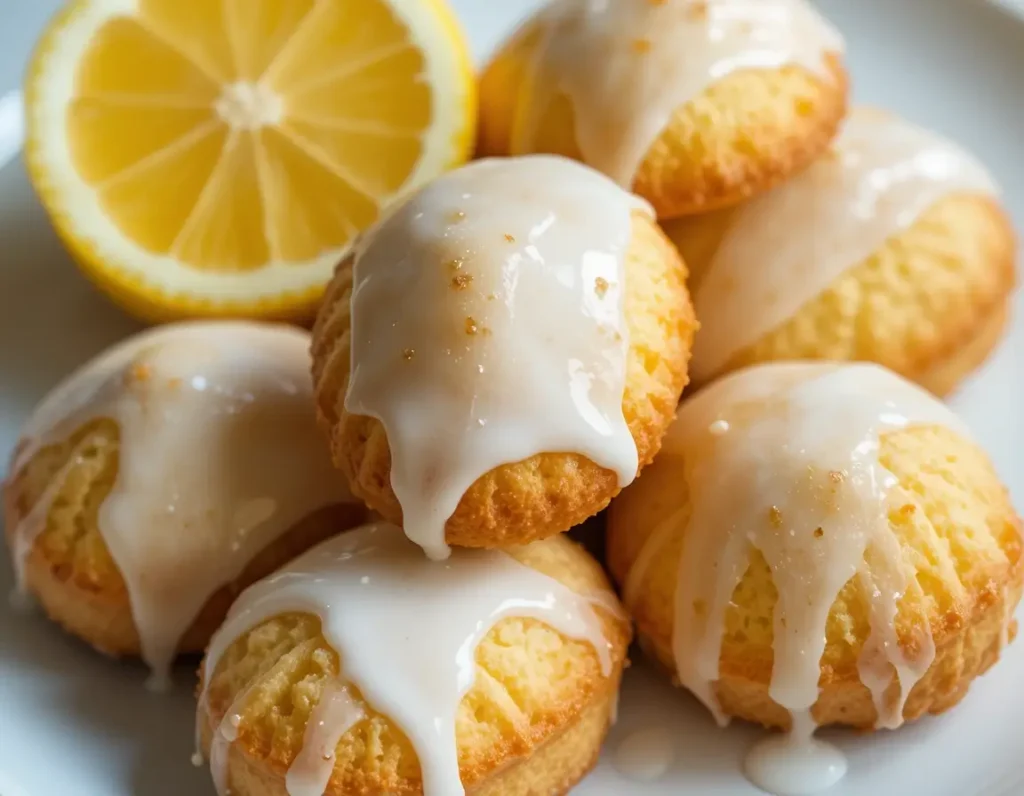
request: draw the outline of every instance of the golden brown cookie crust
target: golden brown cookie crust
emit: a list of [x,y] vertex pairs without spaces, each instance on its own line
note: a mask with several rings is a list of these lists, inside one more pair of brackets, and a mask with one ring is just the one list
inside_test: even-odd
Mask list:
[[[687,365],[696,323],[686,286],[686,268],[671,243],[645,213],[633,213],[632,237],[626,257],[626,316],[630,337],[623,414],[637,446],[641,470],[655,457],[687,380]],[[604,508],[619,491],[617,475],[576,454],[551,452],[489,471],[469,487],[446,526],[446,542],[458,546],[487,547],[521,544],[568,530]],[[401,508],[390,486],[390,452],[384,427],[377,419],[349,414],[344,408],[350,368],[352,260],[342,261],[330,286],[313,333],[313,375],[319,420],[329,435],[333,460],[348,480],[352,492],[391,522],[401,524]]]
[[[744,70],[726,76],[708,87],[702,94],[680,107],[648,150],[635,177],[632,189],[651,203],[662,220],[733,206],[783,181],[811,163],[828,148],[848,110],[848,76],[838,54],[827,55],[826,78],[795,65],[768,70]],[[478,134],[478,155],[486,156],[514,155],[512,142],[525,111],[528,64],[540,39],[538,26],[528,24],[501,49],[484,70],[480,83],[480,124]],[[562,94],[546,110],[536,133],[536,152],[559,154],[578,160],[584,160],[576,142],[574,113],[570,100]]]
[[741,71],[720,80],[676,112],[663,132],[649,149],[634,180],[633,190],[651,202],[661,220],[696,214],[733,206],[775,186],[809,165],[827,149],[847,112],[848,79],[839,57],[830,54],[827,64],[830,79],[823,79],[800,67],[791,66],[773,70]]
[[[467,796],[518,796],[535,793],[556,796],[567,794],[596,766],[602,742],[613,720],[618,688],[617,682],[613,691],[598,697],[566,728],[534,748],[527,757],[515,760],[494,776],[465,789]],[[228,777],[232,784],[232,793],[238,796],[287,796],[283,778],[288,768],[253,759],[235,744],[228,753]],[[348,784],[341,789],[330,787],[324,796],[422,796],[422,787],[383,790],[368,783],[354,790]],[[204,720],[202,727],[202,743],[208,755],[212,730],[208,720]]]
[[1008,298],[1000,306],[996,306],[988,316],[981,318],[978,327],[967,335],[963,343],[945,356],[939,358],[919,373],[915,380],[934,394],[940,396],[950,395],[968,377],[984,364],[1002,341],[1011,316],[1011,302]]
[[[65,476],[47,520],[47,527],[37,538],[25,561],[25,587],[37,598],[51,619],[105,654],[116,656],[139,656],[140,644],[125,583],[98,529],[99,509],[116,481],[120,434],[113,420],[96,420],[76,430],[65,443],[44,448],[3,485],[5,532],[9,548],[13,549],[15,530],[72,456],[80,460]],[[350,528],[365,520],[366,510],[357,505],[341,505],[315,512],[258,554],[237,579],[212,595],[179,643],[179,653],[201,652],[239,592],[305,550],[337,532],[339,528]]]
[[[791,319],[733,357],[716,377],[756,363],[790,360],[872,361],[880,364],[942,396],[952,391],[963,378],[980,365],[999,342],[1009,310],[1009,298],[1016,282],[1016,237],[1010,220],[995,199],[972,194],[952,195],[930,207],[909,229],[888,241],[877,253],[843,273],[830,288],[804,305]],[[702,219],[687,219],[667,225],[667,230],[691,268],[695,293],[728,225],[731,213],[727,210]]]
[[[881,462],[910,491],[924,497],[919,509],[900,507],[890,512],[890,522],[902,547],[918,568],[918,581],[927,595],[924,600],[910,594],[901,601],[896,625],[901,647],[911,655],[919,643],[925,618],[933,632],[937,656],[926,674],[913,689],[903,710],[906,721],[949,709],[964,696],[971,682],[999,659],[1003,628],[1012,639],[1017,624],[1007,622],[1020,599],[1024,572],[1021,560],[1021,522],[985,454],[972,444],[943,428],[929,427],[891,433],[882,438]],[[772,668],[772,609],[776,593],[764,559],[755,555],[727,613],[717,693],[726,713],[768,726],[789,727],[789,713],[772,700],[768,692]],[[872,729],[877,716],[869,691],[860,681],[856,662],[868,632],[866,601],[856,580],[850,580],[833,606],[826,627],[827,646],[821,664],[820,697],[812,712],[820,725],[837,724]],[[612,507],[609,522],[609,567],[621,584],[652,528],[671,511],[686,504],[681,457],[670,461],[647,473],[646,489],[629,489]],[[681,531],[666,542],[644,580],[644,587],[632,608],[642,646],[668,671],[674,670],[671,640],[676,575],[684,537]],[[886,697],[894,700],[899,686],[893,685]]]
[[[461,704],[457,725],[461,779],[472,796],[519,796],[525,793],[565,793],[593,767],[612,717],[631,634],[630,623],[598,608],[611,649],[612,672],[604,678],[595,652],[587,643],[568,640],[543,623],[527,618],[508,618],[494,627],[477,649],[478,679]],[[208,755],[213,731],[239,694],[245,693],[238,736],[228,756],[230,783],[236,796],[285,796],[284,776],[301,748],[304,727],[328,680],[338,675],[338,657],[320,634],[319,620],[307,615],[287,614],[265,622],[231,646],[213,674],[207,706],[199,706],[203,749]],[[368,718],[354,727],[339,741],[327,796],[417,796],[423,792],[416,752],[390,720],[364,705]],[[581,593],[613,593],[599,564],[566,537],[558,537],[508,551],[514,556]]]

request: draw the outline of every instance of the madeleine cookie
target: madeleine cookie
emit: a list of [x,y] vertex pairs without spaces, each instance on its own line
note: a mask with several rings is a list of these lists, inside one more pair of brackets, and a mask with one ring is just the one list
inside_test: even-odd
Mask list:
[[446,175],[420,191],[368,232],[336,271],[313,333],[314,383],[320,417],[329,434],[334,459],[356,494],[391,522],[403,523],[406,533],[432,557],[444,558],[450,544],[480,548],[523,543],[564,531],[602,509],[655,456],[686,381],[687,362],[695,323],[685,284],[685,267],[644,204],[598,173],[574,161],[549,155],[480,161]]
[[989,461],[950,410],[921,389],[874,364],[771,364],[752,367],[724,377],[683,403],[662,452],[645,477],[612,504],[608,557],[647,649],[721,720],[734,716],[810,736],[816,724],[895,728],[905,721],[949,709],[964,696],[971,682],[997,660],[1016,627],[1012,619],[1022,586],[1020,521]]
[[508,550],[456,550],[444,565],[428,561],[397,527],[382,522],[347,532],[314,548],[280,572],[245,591],[212,641],[203,665],[198,728],[218,792],[238,796],[422,794],[426,796],[564,794],[593,766],[613,715],[631,629],[598,564],[569,539],[559,537]]
[[1015,276],[1016,243],[1010,221],[999,205],[994,181],[973,157],[949,141],[884,112],[858,108],[831,151],[795,179],[738,208],[665,225],[692,270],[695,308],[703,326],[694,348],[693,381],[701,383],[754,362],[807,359],[876,361],[939,394],[950,392],[960,380],[983,361],[1002,335]]
[[582,160],[647,199],[663,219],[731,206],[795,174],[825,150],[846,111],[847,79],[842,62],[843,41],[838,33],[804,0],[625,0],[613,3],[555,0],[529,19],[492,59],[481,78],[479,152],[488,155],[552,152]]
[[364,520],[366,512],[339,483],[316,425],[309,378],[308,334],[292,328],[241,322],[210,322],[167,326],[135,336],[94,359],[69,377],[44,400],[26,426],[4,490],[6,531],[21,586],[37,596],[50,617],[100,650],[113,655],[141,655],[153,670],[155,684],[165,678],[175,653],[202,651],[237,592],[321,539]]

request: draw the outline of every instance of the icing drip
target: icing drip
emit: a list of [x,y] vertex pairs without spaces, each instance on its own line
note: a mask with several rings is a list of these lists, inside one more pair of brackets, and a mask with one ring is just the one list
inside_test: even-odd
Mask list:
[[676,739],[665,727],[654,727],[633,732],[626,736],[618,746],[613,757],[616,770],[624,776],[633,780],[648,782],[660,779],[671,769],[676,756],[675,747]]
[[[764,742],[749,764],[765,778],[765,766],[786,748],[799,756],[818,773],[834,770],[834,760],[812,736],[814,727],[810,711],[817,700],[820,663],[826,645],[826,622],[832,605],[847,582],[857,577],[869,602],[870,633],[858,664],[861,677],[874,696],[880,727],[898,727],[907,695],[931,665],[935,652],[930,627],[919,628],[915,643],[901,645],[894,624],[902,595],[919,587],[890,528],[888,511],[916,501],[878,461],[881,435],[916,425],[938,424],[967,433],[951,411],[926,392],[876,365],[772,364],[743,370],[716,382],[682,405],[661,456],[684,458],[691,511],[679,570],[672,644],[679,682],[693,692],[723,725],[726,721],[715,694],[727,609],[755,551],[759,551],[770,569],[778,597],[773,619],[774,658],[769,695],[793,716],[794,737]],[[683,515],[677,512],[651,533],[629,575],[627,605],[633,598],[666,534],[677,531]],[[886,690],[896,685],[895,699],[886,697]],[[775,792],[796,793],[804,791],[775,787]]]
[[719,80],[736,71],[797,65],[828,79],[825,55],[843,51],[842,37],[804,0],[670,0],[664,2],[588,0],[557,0],[540,12],[541,39],[534,55],[524,96],[529,97],[521,126],[513,132],[512,153],[536,151],[538,130],[556,98],[564,93],[571,101],[575,122],[575,137],[584,161],[624,186],[630,185],[646,153],[677,110]]
[[[936,650],[932,633],[926,616],[917,634],[915,654],[911,656],[905,651],[896,634],[896,618],[899,601],[912,585],[901,568],[902,555],[898,541],[893,535],[880,532],[871,540],[878,554],[872,562],[870,573],[863,567],[858,574],[864,592],[870,596],[870,633],[858,662],[858,677],[871,693],[877,714],[876,727],[896,729],[903,723],[903,710],[911,689],[925,674],[935,658]],[[885,490],[891,492],[898,486],[891,474],[883,473]],[[895,676],[898,687],[896,699],[891,701],[886,696]],[[899,491],[905,505],[914,499],[905,492]]]
[[[254,556],[308,515],[328,505],[353,501],[331,464],[313,416],[307,333],[288,327],[238,322],[176,324],[145,332],[118,345],[72,374],[40,405],[24,429],[24,445],[11,470],[18,473],[43,447],[64,442],[76,431],[96,419],[112,420],[119,428],[118,475],[98,514],[98,528],[125,582],[144,660],[152,667],[154,687],[164,685],[180,639],[211,595],[241,574]],[[14,564],[23,588],[25,559],[45,526],[53,501],[78,459],[75,453],[13,532]]]
[[843,273],[877,252],[890,238],[912,226],[924,212],[941,199],[960,192],[994,196],[998,189],[982,165],[960,147],[930,132],[882,112],[861,109],[853,113],[830,153],[788,182],[738,208],[729,218],[728,227],[694,293],[695,308],[703,326],[695,346],[692,367],[695,380],[707,381],[728,366],[729,360],[786,322],[807,303],[832,286]]
[[[306,612],[320,617],[324,638],[338,654],[344,668],[336,682],[332,682],[310,720],[302,751],[287,775],[288,796],[309,796],[332,773],[324,754],[332,753],[340,737],[361,719],[361,708],[350,700],[345,689],[349,683],[379,712],[389,717],[409,739],[419,758],[425,796],[455,796],[462,793],[454,728],[459,703],[475,682],[475,648],[498,622],[513,616],[539,619],[567,637],[588,642],[594,648],[605,676],[611,674],[611,651],[595,607],[605,607],[604,597],[581,595],[501,551],[458,549],[443,563],[429,563],[398,527],[379,522],[347,532],[311,550],[281,571],[247,589],[235,604],[221,630],[213,637],[204,666],[204,683],[208,685],[226,648],[240,636],[267,619],[288,612]],[[226,752],[238,724],[231,718],[240,714],[248,697],[244,693],[229,709],[215,733],[210,762],[219,793],[226,794]]]
[[[211,771],[213,780],[217,793],[221,796],[230,796],[230,790],[228,786],[228,757],[231,745],[237,740],[238,730],[242,720],[242,711],[249,695],[248,689],[241,693],[230,706],[212,739],[210,757]],[[201,765],[202,761],[202,755],[197,751],[192,762]]]
[[352,306],[351,377],[344,407],[351,413],[375,417],[384,424],[391,450],[391,485],[403,509],[405,532],[435,560],[446,557],[445,524],[470,485],[493,468],[548,452],[575,452],[617,473],[622,487],[636,477],[637,450],[622,413],[629,336],[624,317],[624,261],[631,234],[631,210],[646,207],[599,174],[563,157],[536,157],[479,161],[439,178],[398,208],[362,238],[355,255]]
[[[769,693],[776,702],[792,711],[810,710],[818,696],[819,663],[825,647],[824,627],[831,606],[846,582],[857,575],[869,586],[872,631],[864,655],[876,655],[910,675],[931,665],[927,648],[917,666],[906,665],[890,626],[902,595],[916,584],[891,533],[887,514],[893,499],[911,500],[878,461],[880,434],[918,424],[939,424],[961,429],[953,413],[923,390],[874,365],[797,365],[755,367],[713,385],[682,406],[671,449],[677,442],[690,453],[687,480],[693,503],[685,553],[681,562],[673,643],[680,680],[718,714],[712,688],[716,679],[726,608],[748,565],[751,547],[761,552],[768,564],[779,596],[774,619],[774,665]],[[724,434],[707,431],[718,420],[730,425]],[[914,682],[900,682],[901,691],[908,693]],[[721,528],[737,529],[723,541]],[[869,550],[873,555],[870,570],[864,563]],[[735,494],[745,494],[747,499],[737,504]]]
[[816,726],[810,711],[793,712],[793,723],[790,732],[785,734],[775,733],[761,740],[752,747],[744,762],[744,771],[752,783],[766,792],[780,796],[805,796],[823,791],[831,787],[846,775],[847,762],[843,754],[832,745],[813,738]]
[[365,716],[363,709],[354,701],[342,682],[332,681],[327,686],[311,716],[304,737],[302,750],[288,771],[286,777],[286,789],[289,796],[321,796],[325,793],[334,765],[334,751],[342,736]]

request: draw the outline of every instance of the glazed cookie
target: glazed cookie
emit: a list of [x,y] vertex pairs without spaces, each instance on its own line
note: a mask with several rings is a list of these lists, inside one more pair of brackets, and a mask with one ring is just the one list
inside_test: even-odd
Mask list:
[[370,230],[336,272],[313,332],[314,383],[318,407],[336,462],[356,494],[391,522],[403,523],[406,533],[436,559],[446,556],[449,544],[482,548],[523,543],[562,532],[601,510],[655,456],[684,386],[695,323],[685,283],[685,266],[655,223],[650,208],[600,174],[574,161],[550,155],[479,161],[436,180]]
[[847,78],[842,62],[843,41],[838,33],[804,0],[631,0],[600,4],[587,0],[554,0],[526,22],[496,54],[481,77],[479,149],[485,155],[551,152],[582,160],[647,199],[662,219],[731,206],[791,176],[824,152],[847,109]]
[[815,726],[836,724],[885,729],[953,706],[964,697],[971,682],[997,661],[1016,627],[1012,619],[1022,586],[1020,521],[989,461],[953,413],[924,390],[873,364],[762,364],[724,377],[683,403],[659,457],[644,477],[611,506],[608,557],[647,650],[722,721],[732,716],[794,731],[796,743],[808,743]]
[[994,181],[974,158],[952,143],[880,110],[857,109],[831,151],[795,179],[735,209],[668,223],[666,229],[692,270],[695,308],[703,326],[695,344],[692,372],[695,383],[705,383],[725,373],[756,362],[803,359],[876,361],[942,395],[982,362],[1002,336],[1015,276],[1015,237],[1009,220],[999,204]]
[[594,764],[613,716],[631,628],[598,564],[565,536],[505,551],[457,549],[445,564],[430,563],[396,526],[380,523],[349,531],[321,545],[240,596],[203,663],[198,728],[218,792],[235,796],[324,796],[401,794],[499,796],[566,793]]
[[88,363],[57,387],[36,410],[23,433],[4,492],[6,531],[21,587],[37,596],[50,617],[108,655],[141,655],[153,670],[154,685],[164,681],[175,652],[200,652],[239,591],[318,541],[364,520],[367,513],[338,481],[315,420],[309,375],[308,334],[288,327],[238,322],[169,325],[131,338]]

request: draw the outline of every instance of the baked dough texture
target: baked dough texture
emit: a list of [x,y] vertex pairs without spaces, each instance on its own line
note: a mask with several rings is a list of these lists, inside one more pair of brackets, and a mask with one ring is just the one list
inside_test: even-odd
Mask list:
[[[999,659],[1003,632],[1012,639],[1017,623],[1009,621],[1022,593],[1021,522],[986,456],[977,446],[944,427],[925,426],[889,433],[881,439],[880,462],[919,503],[896,506],[889,513],[890,528],[902,549],[904,563],[914,569],[918,586],[899,601],[896,628],[901,647],[912,654],[930,625],[936,647],[935,661],[910,693],[903,712],[906,721],[950,709],[964,697],[971,682]],[[682,456],[665,455],[613,504],[609,519],[608,561],[615,578],[622,584],[652,530],[677,510],[683,514],[652,561],[631,608],[643,648],[670,673],[675,671],[672,647],[674,601],[680,558],[686,539],[688,497]],[[789,728],[789,713],[770,698],[768,690],[773,664],[773,610],[778,594],[761,553],[754,553],[727,610],[716,693],[726,714],[773,727]],[[856,577],[847,583],[832,606],[826,625],[826,647],[821,660],[820,695],[812,713],[820,725],[837,724],[872,730],[877,716],[869,691],[860,681],[856,664],[869,632],[868,599]],[[898,696],[895,681],[885,696],[891,700]]]
[[[98,523],[99,510],[116,481],[119,463],[120,435],[117,423],[110,419],[98,419],[85,424],[59,443],[42,447],[4,486],[4,515],[7,540],[13,546],[15,529],[49,489],[57,489],[43,529],[25,560],[25,586],[35,595],[50,618],[103,653],[115,656],[139,656],[140,648],[139,634],[133,618],[127,586],[103,539]],[[352,504],[327,507],[308,516],[261,551],[234,581],[222,587],[211,596],[179,642],[179,653],[202,652],[236,596],[248,585],[265,576],[310,547],[343,529],[360,524],[367,514],[361,506]]]
[[[521,796],[525,794],[564,794],[596,764],[602,740],[611,723],[631,633],[629,622],[597,607],[611,651],[612,672],[604,678],[597,655],[589,643],[568,639],[536,619],[509,617],[495,625],[476,649],[476,681],[459,706],[456,729],[461,780],[470,796]],[[238,695],[249,689],[240,708],[241,722],[228,756],[228,774],[234,796],[285,796],[285,773],[301,749],[305,727],[329,679],[339,673],[339,658],[320,633],[320,620],[307,614],[283,614],[261,624],[230,645],[212,676],[205,707],[200,705],[199,725],[204,749],[208,754],[213,731]],[[352,690],[367,716],[342,737],[335,751],[335,766],[326,792],[327,796],[412,796],[423,792],[418,759],[409,741],[390,720],[363,703],[356,689]],[[600,593],[615,599],[598,563],[564,536],[506,551],[515,558],[580,593]]]
[[[712,83],[707,89],[677,109],[644,156],[631,189],[652,204],[661,220],[732,206],[779,183],[811,163],[828,147],[847,111],[848,77],[839,55],[827,55],[827,79],[798,66],[737,71]],[[530,99],[527,75],[541,32],[537,21],[530,21],[502,47],[485,68],[480,81],[480,118],[478,134],[478,156],[496,156],[528,153],[512,151],[512,145]],[[559,93],[541,114],[533,151],[583,159],[575,137],[575,119],[571,99]]]
[[[654,459],[687,380],[687,366],[696,323],[686,285],[687,270],[669,241],[648,215],[637,210],[632,216],[632,235],[625,262],[626,283],[625,312],[630,341],[622,412],[638,448],[640,469]],[[552,451],[496,468],[478,478],[466,492],[446,525],[446,543],[459,546],[494,547],[525,543],[565,531],[603,509],[619,491],[617,475],[580,455]],[[347,413],[344,404],[350,374],[353,261],[348,257],[338,267],[313,330],[313,377],[319,420],[328,433],[334,462],[348,480],[351,491],[390,522],[401,525],[402,511],[390,485],[391,458],[385,429],[377,419]]]
[[[872,361],[882,365],[940,395],[951,393],[965,377],[981,365],[1000,341],[1008,320],[1012,293],[1016,279],[1016,237],[1010,220],[995,199],[975,194],[957,194],[936,202],[907,230],[889,239],[875,254],[848,269],[828,289],[803,305],[789,320],[732,357],[714,378],[750,365],[771,361],[802,360]],[[695,219],[683,219],[666,224],[666,232],[679,249],[692,273],[692,289],[696,292],[734,213],[725,210]]]

